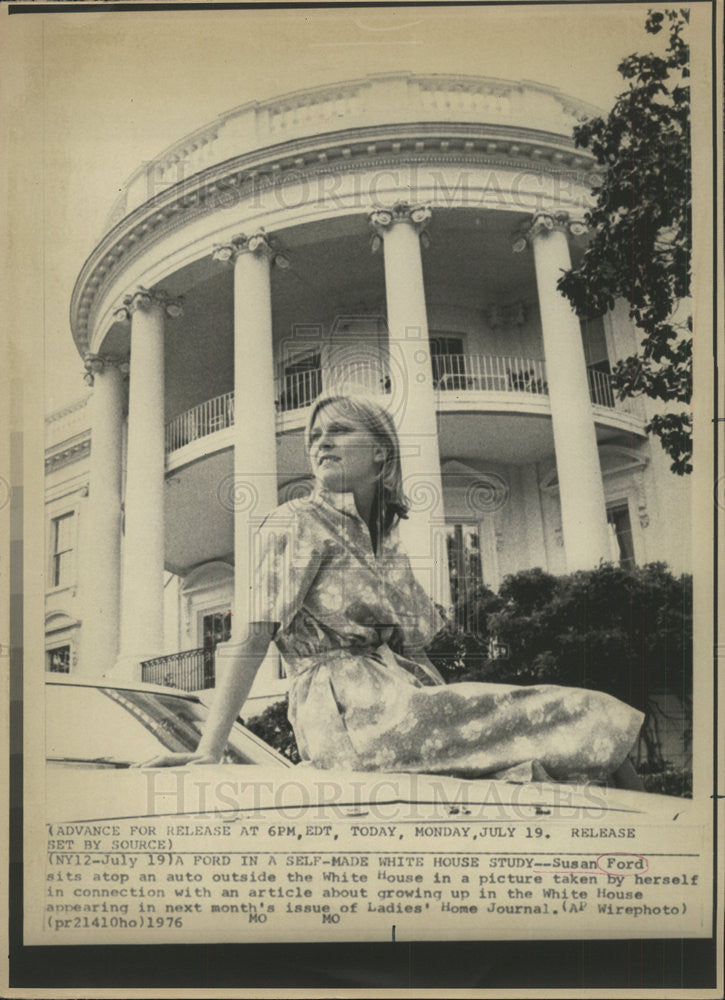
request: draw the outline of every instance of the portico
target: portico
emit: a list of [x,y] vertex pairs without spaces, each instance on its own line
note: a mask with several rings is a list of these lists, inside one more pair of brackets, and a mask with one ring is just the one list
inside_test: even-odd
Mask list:
[[[282,186],[262,185],[249,157],[206,164],[195,189],[171,187],[132,207],[97,247],[78,280],[72,310],[74,333],[93,381],[93,416],[84,625],[87,671],[141,677],[143,662],[202,643],[189,581],[208,567],[219,567],[234,629],[248,618],[252,538],[259,523],[276,504],[305,491],[310,483],[301,432],[312,400],[325,389],[373,391],[390,408],[400,431],[405,488],[412,503],[411,519],[402,527],[415,571],[432,596],[446,607],[464,572],[495,588],[506,573],[538,565],[555,573],[590,568],[612,557],[610,462],[602,467],[603,448],[629,455],[639,478],[623,490],[619,471],[616,498],[638,519],[648,503],[641,472],[649,463],[638,405],[617,402],[607,372],[634,336],[622,314],[583,326],[555,288],[559,276],[581,252],[586,239],[580,191],[546,195],[529,160],[530,180],[515,172],[523,147],[513,141],[523,126],[512,124],[506,144],[486,137],[488,104],[477,121],[474,101],[446,138],[404,115],[405,148],[392,149],[385,128],[363,146],[322,132],[294,138],[298,164]],[[544,181],[575,157],[563,136],[552,131],[535,162]],[[165,623],[164,590],[170,573],[179,579],[179,612],[173,640]],[[648,537],[642,523],[634,532],[638,558],[649,557]],[[552,118],[569,113],[552,93]],[[281,175],[289,166],[276,148]]]

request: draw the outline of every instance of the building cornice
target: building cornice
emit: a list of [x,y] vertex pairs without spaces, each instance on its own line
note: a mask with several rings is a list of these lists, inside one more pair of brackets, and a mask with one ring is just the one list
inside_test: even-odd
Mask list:
[[138,167],[126,182],[111,211],[107,226],[113,225],[139,203],[139,189],[150,179],[163,178],[180,164],[191,163],[195,174],[204,161],[222,162],[233,152],[247,152],[269,146],[271,139],[334,131],[341,118],[354,119],[357,124],[371,124],[370,117],[377,117],[378,123],[389,122],[392,116],[403,121],[491,121],[492,117],[541,119],[542,115],[557,121],[557,133],[570,133],[571,125],[601,114],[601,109],[563,93],[557,87],[529,80],[514,80],[458,74],[415,74],[409,71],[379,73],[290,92],[261,101],[251,101],[231,109],[173,143],[151,160]]
[[52,412],[45,417],[46,424],[54,423],[73,413],[83,409],[87,404],[91,395],[86,395],[65,406],[58,409]]
[[45,470],[46,474],[53,472],[63,467],[86,458],[90,455],[91,441],[90,430],[82,434],[67,440],[58,445],[46,450],[45,459]]
[[474,168],[527,169],[542,175],[593,169],[594,159],[576,150],[573,141],[563,136],[515,126],[444,123],[406,123],[345,130],[322,136],[292,140],[210,166],[144,202],[106,234],[84,264],[73,291],[70,314],[71,328],[80,355],[88,353],[94,305],[119,271],[164,237],[201,217],[289,183],[309,182],[317,177],[404,165],[444,166],[453,163]]

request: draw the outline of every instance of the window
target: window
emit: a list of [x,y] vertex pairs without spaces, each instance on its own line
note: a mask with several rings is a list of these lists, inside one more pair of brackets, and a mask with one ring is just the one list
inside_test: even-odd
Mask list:
[[67,586],[72,583],[73,559],[74,512],[70,512],[59,517],[53,518],[51,524],[51,550],[52,554],[51,569],[51,580],[53,588]]
[[434,334],[430,338],[430,347],[432,356],[449,355],[463,354],[463,338],[460,336],[451,336]]
[[600,316],[592,320],[581,320],[581,327],[583,343],[587,368],[587,375],[591,402],[596,405],[613,408],[615,404],[615,398],[611,383],[611,367],[609,359],[603,323]]
[[46,651],[46,671],[51,672],[66,673],[70,673],[71,647],[67,644]]
[[204,649],[214,651],[218,643],[228,641],[231,636],[231,610],[224,610],[204,614],[202,618],[202,642]]
[[587,367],[597,367],[605,362],[608,371],[608,353],[603,321],[600,316],[590,320],[584,319],[580,320],[582,339]]
[[284,366],[283,387],[279,405],[282,412],[306,407],[322,392],[321,351],[313,351],[291,357]]
[[205,688],[213,687],[215,682],[215,651],[218,644],[229,641],[231,637],[231,609],[203,613],[201,617],[201,638],[203,650],[203,669],[204,677],[203,682]]
[[635,566],[635,558],[631,523],[628,504],[626,500],[607,508],[611,558],[623,568],[631,568]]
[[465,375],[465,362],[462,336],[452,336],[435,334],[430,337],[430,347],[433,377],[436,384],[446,375]]
[[451,596],[455,610],[456,624],[465,628],[468,615],[468,604],[472,600],[483,581],[480,537],[478,524],[472,523],[451,523],[446,526],[446,536]]

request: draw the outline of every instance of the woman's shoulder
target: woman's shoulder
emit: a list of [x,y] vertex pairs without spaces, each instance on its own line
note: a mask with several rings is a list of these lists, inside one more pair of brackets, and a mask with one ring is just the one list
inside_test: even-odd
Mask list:
[[284,552],[290,552],[298,559],[320,561],[329,550],[331,543],[330,531],[319,514],[313,497],[303,497],[288,501],[273,509],[264,519],[258,528],[257,535],[263,551],[279,555]]

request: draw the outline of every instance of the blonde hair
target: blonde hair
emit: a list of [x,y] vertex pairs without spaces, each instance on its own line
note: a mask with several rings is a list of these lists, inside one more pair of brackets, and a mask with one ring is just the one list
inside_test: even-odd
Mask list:
[[321,409],[331,405],[337,405],[347,417],[353,419],[366,429],[384,449],[383,467],[379,480],[379,489],[377,518],[384,534],[388,534],[401,518],[407,520],[410,503],[404,493],[398,434],[392,418],[387,410],[373,397],[362,393],[346,393],[331,391],[317,397],[311,406],[305,430],[305,443],[309,454],[311,447],[311,436],[314,424]]

